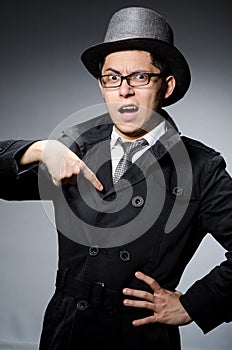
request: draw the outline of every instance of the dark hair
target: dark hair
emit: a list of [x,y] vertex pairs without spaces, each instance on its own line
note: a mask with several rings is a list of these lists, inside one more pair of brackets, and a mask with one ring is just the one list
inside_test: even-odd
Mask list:
[[157,68],[159,69],[161,74],[162,74],[161,78],[163,82],[159,91],[161,102],[160,108],[162,108],[162,104],[164,100],[166,91],[167,89],[167,83],[165,78],[171,75],[171,71],[168,65],[163,60],[158,58],[154,53],[150,53],[151,59],[152,64]]
[[[153,53],[150,52],[151,60],[152,64],[159,69],[161,73],[162,73],[164,77],[166,77],[171,74],[170,68],[168,66],[165,62]],[[101,75],[101,71],[105,61],[105,56],[103,60],[99,62],[99,75]]]
[[166,63],[161,59],[153,53],[150,53],[151,59],[153,65],[158,68],[165,78],[166,77],[169,75],[171,75],[171,73],[170,69]]

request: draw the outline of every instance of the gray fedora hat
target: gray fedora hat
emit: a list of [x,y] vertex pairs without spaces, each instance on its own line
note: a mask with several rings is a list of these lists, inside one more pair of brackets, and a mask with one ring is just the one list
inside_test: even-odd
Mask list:
[[151,52],[156,57],[166,63],[170,72],[175,78],[176,82],[176,86],[171,96],[164,101],[163,105],[166,106],[173,104],[182,98],[188,90],[191,80],[191,76],[188,64],[186,60],[179,50],[174,45],[174,38],[172,29],[165,19],[154,10],[142,7],[129,7],[118,10],[112,17],[108,25],[105,37],[104,42],[89,48],[82,53],[81,57],[82,61],[87,69],[96,79],[101,75],[100,64],[108,54],[115,52],[126,50],[141,50]]

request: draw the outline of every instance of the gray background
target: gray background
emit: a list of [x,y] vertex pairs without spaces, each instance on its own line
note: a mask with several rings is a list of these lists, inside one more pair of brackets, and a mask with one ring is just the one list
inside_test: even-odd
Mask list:
[[[6,0],[0,2],[0,110],[1,122],[0,139],[14,138],[37,139],[47,138],[54,128],[64,119],[79,110],[102,102],[97,83],[82,66],[79,57],[84,49],[102,40],[109,17],[115,10],[128,5],[135,5],[151,7],[164,15],[174,29],[176,46],[183,52],[190,64],[192,73],[191,89],[183,100],[166,109],[172,114],[183,134],[197,139],[219,150],[227,160],[228,170],[232,174],[231,141],[231,65],[232,58],[231,41],[232,32],[230,2],[226,0],[214,1],[207,0],[183,1],[158,0],[154,1],[118,1],[114,3],[99,1],[78,3],[78,1],[16,1]],[[40,335],[44,309],[54,290],[54,282],[57,263],[57,244],[55,230],[40,202],[22,203],[0,201],[0,219],[1,224],[0,249],[0,349],[35,349]],[[183,349],[209,349],[213,350],[232,349],[231,324],[224,324],[205,335],[193,324],[192,324],[181,328]],[[224,258],[224,250],[209,237],[207,237],[186,270],[179,287],[184,292],[192,282],[206,273]],[[52,205],[48,202],[45,208],[53,215]]]

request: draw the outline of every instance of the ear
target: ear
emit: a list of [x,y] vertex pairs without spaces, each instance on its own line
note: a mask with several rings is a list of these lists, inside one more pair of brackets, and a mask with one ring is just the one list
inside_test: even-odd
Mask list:
[[176,83],[174,76],[168,76],[166,79],[166,87],[167,85],[166,91],[164,97],[165,99],[169,97],[173,93]]

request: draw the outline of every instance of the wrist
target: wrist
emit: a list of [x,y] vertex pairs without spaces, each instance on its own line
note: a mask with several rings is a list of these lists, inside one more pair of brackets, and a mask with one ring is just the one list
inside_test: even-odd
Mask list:
[[32,144],[25,152],[21,158],[20,161],[20,165],[24,165],[36,162],[40,162],[42,159],[42,154],[45,147],[47,143],[47,140],[40,140],[42,141],[37,141]]

